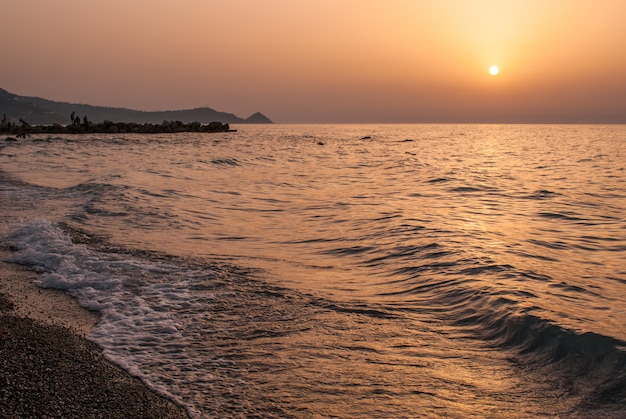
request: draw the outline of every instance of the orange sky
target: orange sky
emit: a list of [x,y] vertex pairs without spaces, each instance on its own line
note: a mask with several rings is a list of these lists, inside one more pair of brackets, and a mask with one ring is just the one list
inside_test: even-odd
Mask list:
[[[258,110],[278,122],[626,122],[626,0],[313,0],[52,0],[0,0],[0,36],[3,41],[0,70],[0,87],[17,94],[42,97],[53,100],[149,110],[182,109],[205,106],[247,117]],[[500,66],[500,74],[494,77],[487,72],[491,64]]]

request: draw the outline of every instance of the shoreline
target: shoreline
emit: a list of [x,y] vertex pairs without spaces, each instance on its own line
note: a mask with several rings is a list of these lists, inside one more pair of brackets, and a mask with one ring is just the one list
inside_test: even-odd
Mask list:
[[26,267],[6,262],[11,252],[5,249],[0,249],[0,293],[13,303],[12,314],[19,317],[27,317],[37,322],[44,323],[48,325],[64,327],[85,338],[97,324],[99,316],[96,312],[90,311],[80,307],[75,299],[62,290],[46,289],[39,287],[33,282],[37,280],[37,273]]
[[32,283],[37,277],[37,273],[25,267],[5,262],[11,251],[5,248],[0,248],[0,372],[0,416],[9,418],[28,417],[56,417],[73,418],[96,417],[119,418],[189,418],[187,412],[172,401],[150,389],[137,378],[105,359],[101,349],[86,337],[97,323],[98,314],[80,307],[76,301],[63,291],[43,289]]

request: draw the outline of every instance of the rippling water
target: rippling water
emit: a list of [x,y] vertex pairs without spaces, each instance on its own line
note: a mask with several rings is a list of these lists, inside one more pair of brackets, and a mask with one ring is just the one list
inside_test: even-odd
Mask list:
[[41,271],[41,285],[69,290],[84,306],[101,311],[103,318],[91,337],[104,348],[106,356],[181,404],[195,417],[534,417],[538,416],[619,417],[626,414],[626,189],[626,126],[397,125],[243,125],[237,133],[207,134],[40,137],[5,145],[0,151],[2,219],[7,242],[19,250],[10,259]]

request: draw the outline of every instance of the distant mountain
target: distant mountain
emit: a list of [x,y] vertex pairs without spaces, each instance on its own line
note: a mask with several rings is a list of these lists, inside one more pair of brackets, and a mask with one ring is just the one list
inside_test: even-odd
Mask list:
[[271,120],[264,115],[259,112],[258,112],[248,117],[245,121],[248,123],[260,124],[261,123],[273,123]]
[[199,122],[204,124],[216,121],[226,124],[265,123],[273,123],[270,119],[258,112],[245,119],[230,113],[221,112],[207,107],[183,110],[147,112],[123,108],[106,107],[53,101],[36,97],[18,96],[0,88],[0,113],[5,114],[8,120],[15,123],[22,119],[33,125],[44,125],[57,123],[65,125],[70,123],[70,116],[73,111],[81,118],[86,115],[90,121],[97,123],[107,120],[115,122],[129,122],[157,124],[165,121],[180,121],[184,123]]

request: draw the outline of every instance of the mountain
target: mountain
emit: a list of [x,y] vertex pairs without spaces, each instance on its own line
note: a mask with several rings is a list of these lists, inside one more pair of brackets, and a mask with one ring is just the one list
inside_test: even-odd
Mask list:
[[0,88],[0,113],[5,114],[8,120],[16,123],[22,119],[33,125],[50,125],[56,123],[65,125],[70,123],[70,115],[74,112],[81,118],[86,115],[90,121],[97,123],[107,121],[145,123],[157,124],[163,121],[180,121],[184,123],[198,122],[203,123],[217,121],[227,124],[262,123],[273,123],[270,119],[258,112],[247,118],[241,118],[233,114],[222,112],[206,107],[185,110],[163,111],[148,112],[123,108],[106,107],[53,101],[36,97],[19,96]]
[[246,121],[248,123],[260,124],[265,123],[273,123],[271,120],[264,115],[259,112],[256,112],[256,113],[247,118]]

